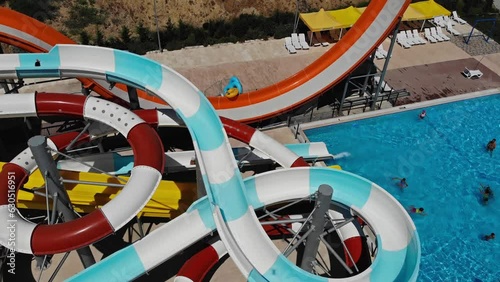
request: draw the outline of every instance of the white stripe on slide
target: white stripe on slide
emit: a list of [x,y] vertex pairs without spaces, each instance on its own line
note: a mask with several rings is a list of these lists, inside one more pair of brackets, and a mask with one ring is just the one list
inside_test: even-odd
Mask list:
[[[0,208],[0,218],[5,220],[6,226],[0,226],[3,229],[0,233],[0,244],[5,247],[12,248],[22,253],[32,254],[33,252],[31,248],[31,239],[33,231],[36,226],[36,224],[27,221],[18,215],[17,210],[13,212],[9,210],[8,205],[2,205]],[[12,245],[12,239],[14,239],[15,245]],[[14,235],[14,238],[11,238],[12,234]]]
[[88,46],[76,45],[58,45],[59,56],[61,69],[65,69],[80,70],[80,74],[86,72],[83,70],[98,70],[99,73],[105,74],[104,70],[107,72],[115,72],[115,63],[114,50],[107,48],[89,48]]
[[[162,176],[160,172],[148,166],[137,166],[132,169],[130,178],[125,186],[119,194],[111,201],[102,207],[102,211],[113,228],[117,230],[134,218],[149,200],[156,189],[160,181]],[[144,189],[149,187],[149,191]]]
[[[228,146],[226,142],[223,142],[219,147],[211,151],[201,151],[203,164],[207,174],[210,184],[219,184],[224,183],[233,178],[234,174],[237,169],[236,164],[234,160],[234,155],[232,155],[232,151],[228,151]],[[236,190],[241,188],[235,187]]]
[[128,110],[114,103],[107,101],[103,99],[93,97],[89,97],[85,103],[83,116],[87,118],[103,123],[114,128],[120,132],[123,136],[127,138],[130,130],[137,125],[144,122],[140,117]]
[[134,243],[134,247],[145,269],[148,270],[152,269],[162,262],[168,259],[184,249],[213,231],[213,230],[206,227],[197,209],[191,212],[185,213],[159,228],[148,235],[145,239]]
[[[37,116],[35,97],[34,93],[24,94],[12,94],[4,95],[0,96],[0,113],[3,118],[24,117],[33,116],[33,117]],[[2,57],[6,55],[2,55]]]

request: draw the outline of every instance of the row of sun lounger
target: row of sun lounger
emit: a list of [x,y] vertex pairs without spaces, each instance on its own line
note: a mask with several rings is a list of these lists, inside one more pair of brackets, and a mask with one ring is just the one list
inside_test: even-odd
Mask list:
[[[456,22],[461,24],[465,24],[467,22],[457,16],[447,17],[449,16],[440,16],[436,17],[433,19],[433,23],[438,27],[445,28],[450,34],[455,35],[460,35],[460,32],[459,32],[453,28]],[[454,11],[454,14],[456,15],[456,11]]]
[[445,28],[450,24],[451,26],[455,25],[455,22],[460,24],[464,24],[467,22],[466,21],[459,17],[455,10],[454,12],[453,10],[451,17],[445,16],[440,16],[434,17],[433,21],[435,25]]
[[295,33],[291,33],[291,37],[286,37],[285,40],[285,48],[287,49],[290,54],[294,54],[299,50],[308,50],[309,46],[305,38],[305,34],[301,33],[299,34]]
[[[442,28],[438,26],[439,27],[424,28],[424,38],[421,37],[417,29],[412,30],[400,31],[397,35],[397,43],[404,48],[409,48],[414,45],[424,44],[428,41],[431,43],[441,42],[450,40],[450,37],[443,32]],[[458,31],[457,33],[449,32],[454,35],[459,35]]]
[[[291,37],[286,37],[285,40],[285,47],[288,51],[290,54],[294,54],[299,50],[308,50],[310,46],[306,40],[305,34],[303,33],[293,33],[292,32]],[[317,42],[313,44],[315,45],[313,46],[321,46],[325,47],[329,46],[329,43],[323,40],[321,36],[321,33],[317,32],[313,32]]]
[[397,35],[396,40],[396,42],[402,46],[404,48],[410,48],[411,46],[416,45],[425,44],[427,41],[423,38],[420,35],[417,29],[413,29],[413,30],[400,31]]

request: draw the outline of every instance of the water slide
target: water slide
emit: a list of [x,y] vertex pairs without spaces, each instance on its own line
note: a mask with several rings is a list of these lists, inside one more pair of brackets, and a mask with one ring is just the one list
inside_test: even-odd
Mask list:
[[[346,205],[357,212],[372,225],[377,235],[378,253],[370,269],[356,276],[348,278],[348,281],[415,281],[418,273],[420,254],[419,240],[414,225],[409,216],[397,201],[378,186],[360,177],[338,170],[314,168],[283,169],[252,178],[247,185],[242,180],[227,137],[217,113],[203,94],[195,86],[173,70],[148,59],[127,52],[104,48],[86,46],[58,45],[45,54],[10,54],[0,56],[0,79],[19,79],[39,77],[83,77],[123,83],[142,89],[166,101],[176,112],[191,133],[207,196],[193,204],[187,212],[160,228],[132,246],[118,252],[76,276],[73,281],[86,281],[99,276],[99,280],[122,281],[130,280],[157,265],[216,229],[229,253],[244,277],[252,281],[326,281],[326,278],[313,275],[298,268],[282,255],[261,227],[253,210],[265,203],[301,198],[314,192],[320,184],[329,184],[335,189],[333,199]],[[31,105],[31,100],[16,99],[0,109],[0,113],[5,116],[20,114],[21,105]],[[108,211],[116,215],[120,211],[123,217],[132,216],[117,205]],[[46,252],[55,253],[60,252],[61,248],[52,248],[46,243]],[[98,118],[102,120],[109,119],[109,111]],[[10,95],[0,96],[2,106]],[[175,236],[176,240],[166,241],[169,236]],[[58,112],[59,107],[51,107],[52,112]],[[90,111],[97,103],[90,103]],[[36,59],[40,61],[40,66],[35,66]],[[3,175],[9,172],[4,166]],[[143,69],[151,70],[146,74]]]
[[[136,156],[135,162],[129,179],[120,194],[100,208],[76,220],[54,225],[37,225],[28,221],[23,217],[16,213],[11,205],[15,204],[15,195],[36,168],[36,162],[29,147],[22,152],[9,163],[5,165],[0,173],[0,189],[3,193],[0,197],[0,217],[4,226],[12,226],[13,221],[16,234],[15,249],[20,252],[37,255],[53,254],[81,248],[106,237],[122,227],[141,211],[157,188],[161,179],[164,166],[164,151],[161,141],[155,131],[145,122],[132,112],[111,102],[94,97],[78,95],[65,95],[57,99],[52,95],[22,94],[16,95],[0,95],[0,117],[14,117],[66,115],[100,121],[114,128],[127,138]],[[77,132],[49,137],[46,142],[53,152],[61,150],[77,137],[83,141],[90,137],[83,135],[79,137]],[[11,247],[9,229],[3,228],[0,232],[0,244]],[[0,59],[9,65],[9,55],[5,55]]]
[[[104,153],[94,154],[58,161],[57,165],[59,169],[82,172],[92,172],[105,171],[114,175],[120,175],[129,174],[133,166],[134,156],[127,153],[123,154],[116,152],[108,152]],[[307,161],[318,161],[335,158],[327,151],[325,143],[321,142],[313,142],[309,143],[285,144],[284,147],[290,149],[293,153]],[[196,164],[191,161],[196,158],[194,150],[165,152],[166,161],[165,162],[165,172],[170,173],[196,169]],[[257,149],[253,149],[247,145],[243,147],[233,147],[234,156],[241,166],[247,165],[251,166],[256,162],[268,161],[266,163],[274,162],[274,160],[266,154]]]
[[[220,116],[247,123],[255,122],[267,119],[298,107],[316,97],[343,79],[352,71],[371,55],[372,51],[387,37],[404,12],[411,1],[407,0],[378,0],[371,1],[363,14],[346,35],[320,58],[296,74],[282,81],[259,90],[243,93],[234,99],[229,99],[225,97],[208,97],[210,102]],[[0,12],[0,41],[19,47],[30,52],[46,52],[57,43],[74,43],[68,38],[46,25],[26,16],[1,7]],[[93,86],[95,91],[106,97],[117,96],[124,100],[129,100],[125,85],[118,85],[109,91],[109,82],[102,79],[92,80],[81,78],[84,86],[89,87]],[[143,108],[166,108],[166,103],[157,97],[153,97],[143,92],[139,92],[140,103]],[[155,73],[153,69],[146,69],[142,66],[136,66],[147,72]]]

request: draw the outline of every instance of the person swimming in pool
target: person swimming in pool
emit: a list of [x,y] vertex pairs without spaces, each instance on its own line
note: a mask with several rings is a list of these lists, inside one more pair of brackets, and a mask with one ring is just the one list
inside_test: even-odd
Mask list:
[[481,187],[480,192],[482,196],[482,199],[484,204],[488,204],[489,200],[493,197],[493,192],[490,186],[484,186],[481,184],[480,183]]
[[495,239],[495,233],[491,233],[490,235],[486,235],[482,238],[486,241],[487,241]]
[[490,154],[491,156],[493,152],[496,148],[496,139],[491,139],[493,140],[489,141],[486,147],[487,147],[487,151],[491,153]]
[[421,119],[424,119],[426,115],[426,111],[425,110],[421,110],[423,111],[419,114],[419,118]]
[[428,215],[425,212],[423,207],[415,208],[417,207],[411,206],[410,206],[408,210],[411,213],[418,214],[423,216]]
[[408,186],[406,179],[407,178],[402,178],[394,177],[391,179],[395,180],[399,180],[398,184],[397,185],[402,189],[407,188]]

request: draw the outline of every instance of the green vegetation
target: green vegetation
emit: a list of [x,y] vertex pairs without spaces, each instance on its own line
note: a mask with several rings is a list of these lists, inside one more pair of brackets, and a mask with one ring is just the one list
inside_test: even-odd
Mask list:
[[[235,43],[253,39],[282,38],[290,35],[293,29],[294,14],[290,13],[284,13],[276,11],[270,18],[248,14],[243,14],[231,21],[213,20],[205,23],[199,28],[181,21],[176,24],[172,23],[170,19],[167,22],[159,31],[162,48],[169,50],[175,50],[190,46],[194,46],[201,45],[206,46],[214,44],[231,42]],[[89,38],[89,34],[79,31],[80,43],[92,43],[96,45],[125,50],[139,54],[143,54],[149,51],[158,49],[158,38],[156,30],[148,30],[141,21],[135,28],[135,35],[132,35],[130,31],[127,27],[123,26],[118,37],[104,38],[98,23],[94,35]],[[298,27],[306,31],[305,26]],[[86,0],[81,2],[88,3]]]
[[40,21],[44,22],[47,20],[51,20],[58,16],[58,5],[59,0],[12,0],[8,1],[1,1],[1,6],[8,2],[11,9],[15,10],[22,13],[34,18]]
[[80,33],[82,29],[83,29],[90,25],[100,25],[104,23],[106,18],[105,13],[101,10],[95,7],[95,0],[79,0],[69,7],[69,14],[64,22],[65,26],[69,29],[69,33],[75,35]]

